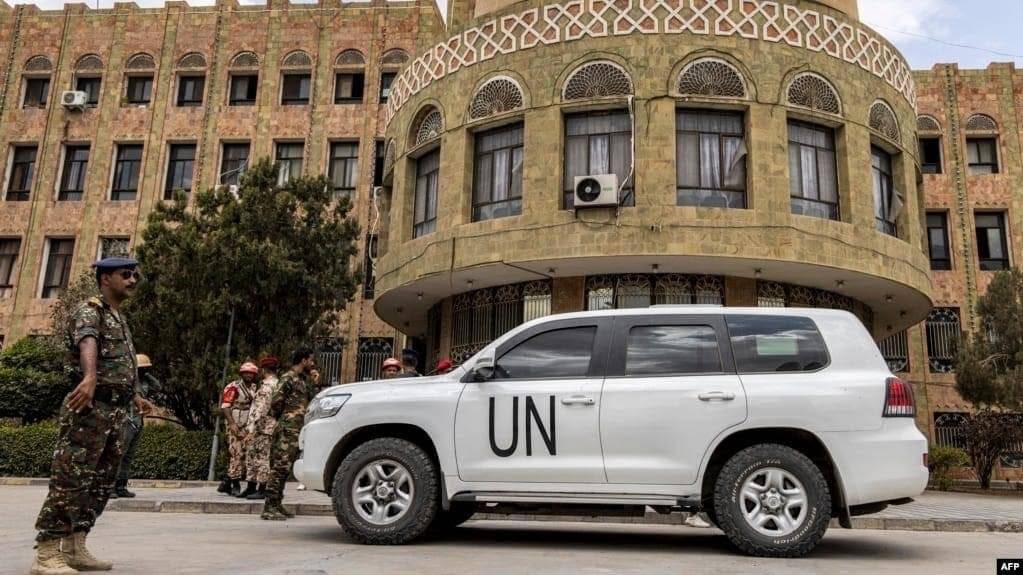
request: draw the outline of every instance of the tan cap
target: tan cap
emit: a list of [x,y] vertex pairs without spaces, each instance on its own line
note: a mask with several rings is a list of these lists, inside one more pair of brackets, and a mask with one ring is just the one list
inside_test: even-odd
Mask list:
[[142,368],[147,368],[152,367],[152,363],[150,359],[147,355],[143,354],[137,354],[136,357],[137,367]]

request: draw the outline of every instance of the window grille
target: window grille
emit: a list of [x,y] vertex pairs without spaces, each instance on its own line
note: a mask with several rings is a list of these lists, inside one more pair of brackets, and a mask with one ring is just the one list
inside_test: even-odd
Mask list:
[[365,66],[365,57],[357,50],[351,49],[342,52],[336,57],[335,64],[336,67],[354,66]]
[[75,63],[75,71],[103,71],[103,62],[98,56],[90,54],[82,57]]
[[787,100],[789,104],[800,106],[813,110],[835,114],[841,114],[841,104],[837,93],[830,83],[820,76],[812,73],[804,73],[799,75],[790,83],[787,94]]
[[628,75],[619,65],[606,61],[598,61],[585,64],[574,71],[566,81],[563,94],[564,100],[572,100],[619,96],[626,96],[633,93],[633,88],[631,80]]
[[416,130],[415,145],[417,146],[434,139],[440,136],[443,131],[443,118],[439,110],[435,108],[431,108],[422,115]]
[[241,52],[234,56],[230,64],[230,68],[255,68],[259,67],[259,57],[253,52],[247,51],[245,52]]
[[904,330],[879,341],[879,348],[890,370],[894,373],[909,372],[909,362],[908,341],[907,332]]
[[193,52],[185,55],[178,61],[177,68],[187,68],[191,69],[200,68],[207,68],[207,63],[206,59],[202,54]]
[[917,117],[917,130],[920,132],[940,132],[941,128],[939,122],[931,116],[927,115],[922,115]]
[[983,131],[987,132],[992,131],[997,131],[998,127],[997,124],[993,118],[985,114],[973,114],[968,119],[966,123],[966,131]]
[[312,65],[312,61],[308,54],[300,50],[292,52],[285,57],[282,63],[282,68],[310,68]]
[[460,294],[454,299],[452,322],[452,340],[451,359],[456,364],[460,364],[501,335],[524,322],[548,315],[551,311],[551,282],[544,280],[526,283],[507,285],[494,288],[486,288]]
[[587,310],[637,308],[643,308],[656,304],[663,305],[667,304],[682,305],[692,304],[701,305],[722,305],[724,301],[723,283],[720,277],[703,275],[699,276],[680,274],[623,274],[615,275],[589,276],[586,283]]
[[901,138],[898,125],[897,120],[893,111],[887,103],[879,100],[871,106],[869,114],[869,124],[871,128],[892,141],[899,142]]
[[150,55],[146,53],[140,53],[131,57],[126,64],[125,68],[129,70],[153,70],[156,66],[154,58]]
[[936,373],[950,373],[954,371],[954,362],[961,337],[960,314],[958,308],[933,308],[928,315],[926,321],[926,330],[929,370]]
[[709,96],[738,98],[746,98],[746,90],[741,74],[731,65],[721,60],[712,58],[708,58],[695,61],[687,65],[680,74],[677,91],[682,95]]
[[393,338],[370,337],[368,338],[360,338],[356,361],[356,381],[379,379],[383,361],[388,358],[393,356]]
[[29,72],[43,72],[52,70],[52,63],[46,56],[38,55],[32,57],[27,60],[24,66],[24,71]]
[[522,90],[514,80],[506,77],[497,77],[488,81],[479,88],[473,98],[470,108],[470,119],[479,119],[518,109],[523,106],[523,99]]

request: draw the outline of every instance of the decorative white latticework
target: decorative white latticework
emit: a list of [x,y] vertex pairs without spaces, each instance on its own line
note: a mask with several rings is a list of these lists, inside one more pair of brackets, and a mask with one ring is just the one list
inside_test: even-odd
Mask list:
[[877,100],[872,104],[869,114],[869,127],[891,140],[897,142],[901,141],[900,133],[896,117],[894,112],[888,104],[881,100]]
[[27,60],[24,66],[24,70],[30,72],[43,72],[52,70],[52,63],[48,57],[40,55],[31,57]]
[[767,281],[757,281],[758,293],[758,307],[786,307],[786,292],[785,287],[782,283]]
[[789,85],[786,98],[788,103],[818,111],[836,114],[841,114],[841,104],[836,90],[826,79],[814,73],[806,72],[796,76]]
[[566,81],[563,92],[563,100],[572,100],[631,95],[633,91],[632,82],[627,73],[617,64],[607,61],[597,61],[584,64],[572,72]]
[[414,142],[413,146],[418,146],[440,136],[443,131],[443,118],[439,110],[432,107],[430,107],[420,113],[420,120],[416,125]]
[[312,65],[312,61],[308,54],[301,50],[297,50],[290,53],[282,60],[282,68],[310,68]]
[[365,59],[363,55],[360,51],[353,49],[349,49],[341,52],[335,59],[335,67],[365,66]]
[[202,54],[193,52],[185,55],[178,61],[177,68],[188,68],[193,69],[204,68],[208,65],[206,59]]
[[917,130],[920,132],[940,132],[941,128],[940,124],[934,117],[927,115],[920,115],[917,119]]
[[103,62],[98,56],[90,54],[82,57],[75,63],[75,71],[101,71],[103,68]]
[[156,66],[154,58],[150,55],[146,53],[139,53],[132,56],[127,62],[125,68],[129,70],[153,70]]
[[[815,53],[822,53],[865,70],[898,90],[911,106],[915,106],[915,86],[910,67],[895,48],[876,32],[850,19],[814,9],[812,3],[784,4],[770,0],[561,0],[494,17],[438,43],[411,62],[395,80],[388,101],[388,119],[393,118],[411,97],[441,78],[498,56],[584,38],[597,38],[635,34],[652,34],[733,37],[783,44]],[[683,38],[676,41],[685,45]]]
[[254,52],[248,51],[242,52],[235,55],[231,61],[230,66],[232,68],[255,68],[259,67],[259,57]]
[[741,75],[731,64],[716,58],[703,58],[690,63],[680,73],[677,90],[680,95],[710,96],[736,98],[746,98],[745,84]]
[[985,114],[973,114],[968,119],[966,123],[966,131],[982,131],[989,132],[998,130],[997,122],[992,117]]
[[524,104],[522,91],[519,85],[511,78],[504,76],[499,76],[489,80],[480,87],[475,94],[470,105],[469,116],[474,120],[521,108]]

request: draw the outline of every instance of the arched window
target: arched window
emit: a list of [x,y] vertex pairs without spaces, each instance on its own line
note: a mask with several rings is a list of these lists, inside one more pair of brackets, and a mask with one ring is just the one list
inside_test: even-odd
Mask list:
[[881,100],[877,100],[872,105],[869,112],[869,127],[890,140],[897,142],[901,141],[900,133],[898,123],[894,112],[888,104]]
[[506,76],[498,76],[487,81],[476,91],[470,105],[469,116],[471,120],[479,119],[522,108],[524,103],[522,90],[516,81]]
[[686,65],[680,74],[677,86],[678,94],[684,96],[703,96],[737,98],[745,98],[747,94],[745,83],[740,73],[730,64],[723,60],[716,58],[701,58]]
[[622,96],[627,96],[633,94],[633,84],[627,72],[615,63],[601,60],[584,64],[571,73],[565,83],[563,94],[563,100],[572,100]]
[[361,103],[364,99],[365,77],[365,59],[362,53],[357,50],[351,49],[342,52],[335,58],[335,75],[334,104],[355,103]]
[[281,105],[308,105],[311,99],[312,84],[311,80],[312,60],[305,51],[297,50],[286,55],[282,61],[282,80]]
[[194,52],[186,54],[180,58],[177,64],[177,86],[175,104],[181,107],[194,107],[201,106],[204,100],[207,60],[202,54]]
[[46,56],[39,55],[29,58],[24,64],[24,87],[22,101],[22,108],[45,108],[48,100],[51,80],[52,63]]
[[95,107],[98,105],[102,83],[103,62],[97,55],[91,54],[81,57],[75,64],[75,90],[86,93],[86,107]]
[[830,82],[815,73],[807,72],[798,75],[789,83],[786,99],[789,104],[807,108],[812,110],[834,114],[841,114],[841,103],[837,92]]
[[994,174],[999,172],[998,149],[998,124],[991,116],[978,113],[969,116],[966,122],[966,138],[968,169],[969,173],[974,175],[983,174]]
[[258,56],[252,51],[243,51],[234,56],[229,65],[229,95],[228,102],[229,106],[253,106],[256,102],[258,87],[260,61]]
[[155,60],[149,53],[138,53],[129,58],[125,67],[126,73],[124,98],[127,104],[135,106],[146,106],[151,102],[156,64]]

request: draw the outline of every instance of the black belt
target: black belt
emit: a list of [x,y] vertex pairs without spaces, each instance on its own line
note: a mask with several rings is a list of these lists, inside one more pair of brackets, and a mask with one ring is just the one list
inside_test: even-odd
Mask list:
[[134,396],[134,390],[118,388],[107,386],[100,386],[96,388],[93,398],[96,401],[101,402],[116,407],[123,407],[129,405]]

